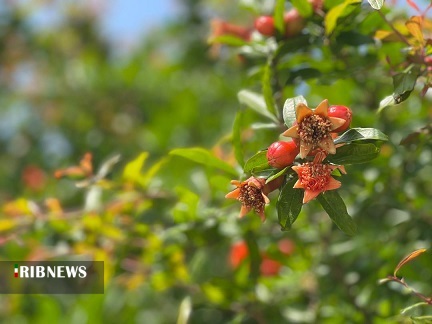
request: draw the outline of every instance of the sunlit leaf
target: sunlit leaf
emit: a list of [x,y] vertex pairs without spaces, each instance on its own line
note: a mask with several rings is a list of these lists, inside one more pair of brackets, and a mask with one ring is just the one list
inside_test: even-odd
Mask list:
[[345,165],[346,164],[356,164],[368,162],[378,157],[380,151],[379,147],[372,143],[351,143],[338,148],[337,149],[336,154],[329,154],[326,159],[328,161],[335,164]]
[[380,103],[378,110],[378,113],[382,111],[384,108],[395,105],[397,104],[395,100],[394,95],[390,95],[381,100]]
[[188,296],[184,298],[180,304],[178,316],[177,320],[177,324],[186,324],[189,322],[189,318],[192,311],[192,304],[190,296]]
[[294,178],[287,182],[284,186],[280,192],[276,206],[277,206],[278,218],[282,230],[287,230],[291,229],[292,224],[295,222],[303,206],[303,202],[304,190],[300,189],[293,188],[294,185],[298,178]]
[[203,148],[196,147],[192,148],[181,148],[172,150],[169,154],[175,156],[179,156],[190,160],[197,163],[207,166],[222,170],[232,175],[237,176],[238,174],[234,168],[230,165],[214,156],[211,152]]
[[263,116],[264,116],[276,122],[278,122],[277,118],[272,114],[268,111],[266,103],[263,96],[257,93],[247,90],[241,90],[238,94],[238,98],[239,102],[245,105]]
[[320,194],[317,198],[320,203],[329,216],[332,220],[338,227],[341,230],[346,234],[350,236],[355,235],[357,231],[357,227],[354,221],[348,213],[344,202],[336,190],[330,190]]
[[374,38],[375,38],[384,42],[402,42],[401,38],[393,31],[383,30],[377,30],[375,33]]
[[135,159],[128,163],[126,165],[123,172],[123,179],[126,181],[133,183],[143,184],[143,181],[142,170],[146,161],[148,157],[148,152],[141,152]]
[[384,0],[368,0],[368,1],[372,8],[374,8],[376,10],[380,10],[384,4]]
[[312,3],[310,1],[298,0],[291,0],[293,7],[297,9],[301,16],[306,18],[312,15],[313,11]]
[[400,261],[396,267],[394,271],[394,277],[396,277],[398,270],[403,266],[409,262],[423,253],[427,251],[427,249],[423,248],[421,249],[419,249],[412,252],[407,256]]
[[345,0],[344,2],[330,9],[330,11],[326,14],[325,19],[325,30],[327,35],[331,34],[335,28],[337,24],[338,19],[342,17],[344,17],[351,13],[356,7],[357,5],[361,3],[361,0]]
[[424,39],[422,29],[422,18],[419,16],[412,16],[405,24],[409,32],[420,45],[424,45]]
[[210,44],[223,44],[231,46],[243,46],[247,44],[248,42],[241,38],[233,35],[222,35],[220,36],[211,38],[209,41]]
[[284,18],[283,17],[285,9],[285,0],[276,0],[276,2],[274,12],[274,24],[277,31],[282,35],[284,34],[285,28]]
[[283,110],[283,117],[285,124],[287,127],[291,127],[296,120],[296,108],[298,104],[302,103],[306,105],[307,105],[307,103],[306,99],[302,96],[298,96],[296,97],[287,99],[285,102]]
[[389,140],[387,136],[379,130],[374,128],[353,128],[348,130],[333,141],[336,144],[345,143],[357,141],[372,140],[385,141]]

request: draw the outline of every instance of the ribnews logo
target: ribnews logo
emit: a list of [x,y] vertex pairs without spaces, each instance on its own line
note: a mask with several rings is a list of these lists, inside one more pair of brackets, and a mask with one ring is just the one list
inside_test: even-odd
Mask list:
[[0,294],[104,294],[104,265],[103,261],[41,261],[37,262],[25,261],[0,261]]

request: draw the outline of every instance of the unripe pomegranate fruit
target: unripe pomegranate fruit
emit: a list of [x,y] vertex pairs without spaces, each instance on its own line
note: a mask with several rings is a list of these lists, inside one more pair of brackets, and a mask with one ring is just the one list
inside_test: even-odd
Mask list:
[[272,16],[260,16],[255,20],[254,25],[256,30],[260,33],[265,36],[272,36],[275,34],[275,30],[274,19]]
[[291,9],[284,14],[285,30],[285,36],[287,37],[291,37],[299,34],[305,26],[305,22],[303,18],[296,9]]
[[268,149],[267,154],[267,158],[270,166],[277,168],[283,168],[293,163],[294,160],[299,152],[300,148],[292,141],[288,142],[283,141],[279,141],[271,144]]
[[343,119],[346,121],[343,125],[332,131],[333,132],[341,132],[346,130],[349,128],[352,118],[352,111],[348,107],[340,105],[333,105],[335,106],[330,106],[328,109],[328,117],[334,117]]

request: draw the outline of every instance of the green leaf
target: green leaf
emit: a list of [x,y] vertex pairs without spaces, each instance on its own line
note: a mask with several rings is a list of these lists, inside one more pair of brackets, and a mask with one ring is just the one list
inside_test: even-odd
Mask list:
[[323,208],[327,213],[332,220],[338,227],[341,230],[347,235],[352,236],[356,234],[357,228],[356,224],[348,213],[346,207],[345,203],[336,190],[331,190],[320,194],[317,198]]
[[317,78],[321,76],[321,72],[317,69],[309,67],[304,68],[296,69],[290,71],[289,76],[286,82],[287,85],[292,83],[297,79],[305,80],[315,78]]
[[263,170],[272,168],[268,165],[267,155],[267,150],[262,150],[264,151],[260,151],[253,156],[245,163],[244,167],[244,171],[245,173],[249,173],[255,171]]
[[272,80],[273,76],[271,64],[270,60],[269,59],[267,63],[264,67],[264,70],[262,80],[262,90],[267,109],[272,115],[276,115],[276,111],[274,97],[273,99]]
[[287,167],[270,176],[266,179],[266,183],[268,183],[277,178],[285,174],[290,168],[291,167]]
[[377,129],[371,128],[353,128],[348,130],[333,141],[336,144],[345,143],[357,141],[372,140],[387,141],[388,137],[383,133]]
[[296,108],[299,103],[303,103],[303,104],[307,105],[307,103],[306,99],[302,96],[298,96],[296,97],[287,99],[285,102],[283,110],[283,117],[285,124],[288,128],[291,127],[296,120]]
[[412,69],[405,73],[400,73],[393,76],[394,95],[398,95],[401,96],[408,92],[409,94],[414,88],[418,75],[414,69]]
[[172,150],[169,154],[175,156],[179,156],[190,160],[197,163],[207,166],[216,168],[224,171],[234,176],[238,176],[237,171],[230,165],[214,156],[211,152],[203,148],[196,147],[194,148],[181,148]]
[[243,113],[242,110],[239,110],[236,115],[234,122],[233,129],[233,138],[232,143],[233,141],[234,154],[237,161],[241,167],[244,163],[244,154],[243,154],[241,138],[242,122]]
[[264,116],[270,119],[275,122],[278,122],[277,118],[267,110],[266,102],[265,101],[262,95],[259,94],[248,90],[241,90],[238,94],[238,99],[240,103],[245,105],[263,116]]
[[186,296],[182,301],[180,305],[178,313],[177,324],[186,324],[189,322],[189,318],[192,311],[192,303],[191,298],[190,296]]
[[285,33],[285,25],[284,18],[285,4],[285,0],[276,0],[275,8],[274,13],[274,22],[276,30],[282,35],[286,34]]
[[372,8],[376,10],[380,10],[384,4],[384,0],[368,0],[368,1]]
[[338,148],[337,149],[336,154],[330,155],[327,156],[326,160],[332,163],[341,165],[348,164],[356,164],[368,162],[378,157],[380,151],[379,147],[372,143],[351,143]]
[[148,152],[143,152],[138,155],[138,157],[133,160],[126,165],[123,172],[123,176],[122,174],[124,180],[132,183],[136,183],[142,185],[144,185],[145,181],[143,180],[145,180],[141,172],[146,160],[147,160],[148,156]]
[[291,229],[292,224],[295,222],[302,208],[303,203],[304,189],[298,189],[292,188],[297,180],[297,177],[288,181],[281,190],[276,204],[278,215],[279,224],[281,225],[281,229],[284,231]]
[[294,8],[296,8],[302,17],[306,18],[312,15],[313,11],[312,5],[309,1],[299,0],[291,0],[291,2]]
[[220,35],[222,36],[215,37],[210,39],[209,42],[211,44],[222,44],[230,46],[234,46],[239,47],[248,44],[248,42],[241,38],[233,35]]
[[334,7],[329,11],[325,17],[325,30],[327,35],[331,34],[335,28],[337,24],[337,20],[342,17],[344,17],[351,13],[355,8],[356,6],[357,5],[361,3],[361,0],[345,0],[344,2]]

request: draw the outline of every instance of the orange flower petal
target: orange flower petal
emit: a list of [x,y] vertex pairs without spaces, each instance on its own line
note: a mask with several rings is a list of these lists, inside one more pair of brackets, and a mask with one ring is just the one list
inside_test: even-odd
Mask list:
[[332,190],[339,188],[341,186],[341,182],[336,180],[335,179],[331,177],[328,184],[326,186],[323,191]]
[[236,180],[231,180],[230,182],[231,184],[236,186],[239,187],[240,187],[242,183],[240,181]]
[[328,114],[328,110],[329,106],[328,101],[329,100],[325,99],[317,106],[314,112],[314,114],[317,114],[323,117],[327,118]]
[[227,194],[226,194],[225,198],[232,199],[238,199],[238,198],[240,194],[240,188],[237,188],[235,189]]
[[264,222],[266,220],[266,216],[264,210],[259,213],[257,214],[259,215],[262,222]]
[[317,197],[321,192],[322,191],[317,191],[305,190],[305,192],[303,200],[303,204],[305,204],[311,200]]
[[301,158],[305,158],[312,149],[313,148],[313,144],[306,144],[302,141],[300,144],[300,156]]
[[301,181],[299,180],[297,180],[293,187],[294,188],[298,188],[303,189],[304,187],[301,183]]
[[334,144],[333,139],[330,137],[328,137],[324,139],[319,143],[319,147],[323,149],[327,152],[331,154],[335,154],[336,152],[336,148]]
[[345,124],[346,120],[342,119],[343,118],[332,117],[328,117],[332,124],[332,128],[331,128],[332,130],[336,129]]
[[247,214],[248,214],[251,209],[250,207],[247,207],[243,205],[242,204],[241,209],[239,214],[239,218],[241,218],[245,216]]
[[304,118],[308,116],[313,115],[313,111],[303,103],[301,103],[297,105],[296,110],[296,117],[297,123],[300,123]]
[[298,125],[296,125],[291,127],[283,133],[282,132],[282,136],[295,138],[299,138],[298,131]]

